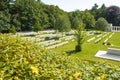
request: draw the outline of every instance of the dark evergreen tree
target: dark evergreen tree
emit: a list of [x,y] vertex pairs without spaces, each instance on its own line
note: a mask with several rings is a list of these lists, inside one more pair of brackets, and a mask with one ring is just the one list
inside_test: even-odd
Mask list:
[[119,21],[120,23],[120,8],[117,6],[111,6],[107,8],[106,14],[106,18],[109,23],[111,23],[115,26],[116,26],[120,25]]

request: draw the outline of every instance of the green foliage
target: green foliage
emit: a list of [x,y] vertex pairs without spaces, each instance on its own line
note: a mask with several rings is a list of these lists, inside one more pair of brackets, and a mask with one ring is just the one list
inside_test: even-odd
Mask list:
[[37,32],[38,31],[43,30],[41,29],[42,27],[40,25],[39,21],[37,19],[37,23],[36,21],[35,26],[33,26],[33,31]]
[[69,15],[69,17],[71,24],[71,28],[73,29],[77,29],[77,28],[82,20],[82,18],[83,12],[78,10],[71,12],[67,15]]
[[33,42],[28,41],[27,39],[25,40],[24,40],[17,36],[13,36],[9,34],[0,34],[0,79],[5,80],[10,80],[8,79],[14,80],[12,79],[19,80],[35,80],[33,79],[42,80],[51,80],[49,79],[57,80],[61,79],[66,80],[76,80],[80,79],[91,80],[97,79],[104,80],[114,79],[115,80],[120,78],[120,67],[115,65],[105,64],[107,63],[96,62],[82,61],[78,58],[72,58],[65,55],[66,54],[62,55],[54,53],[53,52],[40,47],[40,46]]
[[8,12],[10,11],[6,10],[4,11],[0,11],[0,32],[7,33],[9,32],[10,28],[10,23],[9,25],[10,19],[10,14]]
[[0,0],[0,11],[3,11],[7,9],[9,4],[10,0]]
[[72,28],[75,29],[77,29],[78,25],[79,27],[80,22],[78,18],[79,17],[75,17],[73,20],[72,24]]
[[10,33],[11,33],[15,34],[16,32],[16,30],[14,26],[12,25],[10,29]]
[[59,15],[57,19],[56,27],[56,31],[57,30],[61,32],[71,31],[70,30],[71,28],[69,19],[67,15]]
[[[56,29],[56,26],[59,31],[69,31],[71,27],[70,24],[71,26],[67,13],[60,9],[59,7],[51,5],[46,5],[39,0],[35,1],[37,0],[16,0],[14,1],[10,0],[4,1],[6,0],[2,0],[0,4],[1,4],[0,7],[0,12],[5,12],[3,13],[9,14],[7,15],[5,15],[1,13],[1,16],[0,17],[3,16],[1,20],[1,26],[5,28],[3,24],[6,23],[4,24],[14,25],[17,31],[30,31],[35,30],[33,31],[38,31],[42,29],[52,28]],[[61,26],[58,26],[57,24],[60,20]],[[9,32],[9,30],[7,27],[6,30],[3,32]],[[9,21],[7,19],[6,21],[6,16],[8,17]],[[14,4],[8,4],[12,2]],[[59,19],[57,19],[59,15],[60,15]],[[11,16],[7,16],[9,15],[10,15]],[[3,31],[2,29],[1,31]]]
[[99,18],[95,24],[95,28],[99,30],[106,31],[108,28],[108,22],[103,18]]
[[98,18],[102,17],[106,18],[106,9],[107,9],[105,5],[106,4],[102,4],[102,5],[99,9],[98,6],[99,5],[95,4],[94,5],[90,11],[90,13],[94,16],[95,20],[98,20]]
[[96,16],[94,16],[97,21],[100,17],[106,18],[106,10],[107,8],[104,3],[97,11],[96,14]]
[[77,28],[81,21],[83,21],[84,24],[86,24],[86,29],[93,29],[95,24],[95,20],[96,20],[101,17],[104,17],[108,22],[113,24],[114,25],[120,25],[120,15],[119,17],[120,12],[119,7],[115,6],[113,6],[106,8],[107,7],[103,4],[99,9],[97,4],[94,5],[91,10],[80,11],[78,10],[70,12],[66,12],[61,9],[57,6],[51,5],[47,5],[41,2],[41,0],[6,0],[1,0],[0,5],[0,32],[6,33],[4,32],[7,32],[8,33],[10,29],[10,25],[13,25],[16,29],[16,31],[30,31],[35,30],[33,31],[38,31],[42,29],[47,29],[52,28],[60,31],[61,32],[68,31],[72,28],[73,29],[77,29]]
[[95,25],[95,20],[93,15],[88,12],[85,12],[83,16],[82,17],[83,23],[86,24],[86,27],[84,28],[89,29],[93,29]]

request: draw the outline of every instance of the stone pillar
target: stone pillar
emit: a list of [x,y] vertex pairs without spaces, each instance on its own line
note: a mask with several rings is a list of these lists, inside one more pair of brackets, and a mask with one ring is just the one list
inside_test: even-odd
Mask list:
[[113,28],[114,27],[110,27],[111,32]]
[[114,31],[114,27],[113,26],[112,31]]

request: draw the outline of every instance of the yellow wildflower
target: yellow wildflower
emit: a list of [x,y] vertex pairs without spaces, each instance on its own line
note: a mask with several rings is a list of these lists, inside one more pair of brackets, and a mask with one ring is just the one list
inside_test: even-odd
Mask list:
[[0,78],[0,80],[3,80],[3,78]]
[[74,74],[75,79],[77,79],[82,76],[82,72],[81,72]]
[[14,80],[18,80],[20,79],[16,76],[15,75]]
[[29,64],[29,62],[27,61],[25,61],[25,64]]
[[71,76],[70,75],[69,80],[73,80],[73,77]]
[[101,77],[102,80],[106,79],[105,78],[105,74],[102,74]]
[[100,77],[96,77],[95,80],[101,80],[101,78]]
[[39,72],[38,68],[32,66],[31,69],[33,74],[34,74],[38,75],[39,73]]
[[93,70],[94,72],[94,68],[90,68],[91,73]]
[[80,72],[79,74],[80,78],[82,76],[82,72]]
[[66,54],[66,52],[63,52],[63,54]]

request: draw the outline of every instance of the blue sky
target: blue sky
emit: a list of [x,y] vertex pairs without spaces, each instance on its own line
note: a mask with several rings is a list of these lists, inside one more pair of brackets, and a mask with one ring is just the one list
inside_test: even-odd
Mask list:
[[99,6],[100,7],[103,3],[108,7],[112,5],[115,5],[120,7],[120,0],[40,0],[46,4],[55,5],[60,6],[58,7],[64,10],[65,11],[69,11],[67,12],[72,11],[73,11],[77,9],[81,10],[90,9],[91,9],[94,4],[97,3]]

